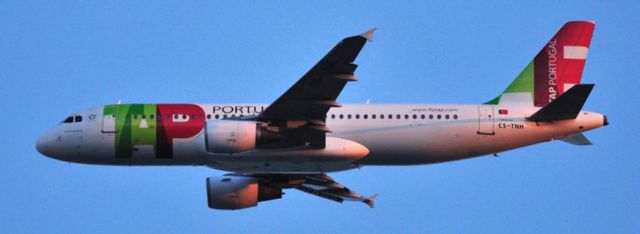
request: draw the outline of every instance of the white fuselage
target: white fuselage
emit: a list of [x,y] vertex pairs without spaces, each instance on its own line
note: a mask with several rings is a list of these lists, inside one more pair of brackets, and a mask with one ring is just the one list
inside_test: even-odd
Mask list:
[[[603,126],[607,122],[603,115],[591,112],[581,112],[576,119],[547,123],[527,121],[526,117],[535,112],[538,108],[523,108],[493,105],[406,104],[355,104],[331,109],[327,115],[326,126],[332,130],[327,135],[327,147],[323,149],[302,146],[293,148],[267,149],[258,149],[240,153],[229,154],[211,153],[206,150],[205,129],[191,137],[173,140],[173,158],[157,158],[152,145],[135,144],[136,139],[132,139],[134,150],[130,158],[117,158],[114,133],[104,131],[106,122],[102,107],[85,110],[75,114],[84,118],[81,122],[60,124],[43,135],[38,141],[38,149],[48,156],[67,161],[96,164],[123,165],[205,165],[221,170],[244,173],[314,173],[344,170],[366,165],[410,165],[443,162],[496,153],[537,143],[561,138]],[[210,121],[223,118],[255,115],[265,109],[267,105],[245,104],[205,104],[200,106]],[[132,119],[133,127],[147,127],[146,123],[133,123],[139,119]]]

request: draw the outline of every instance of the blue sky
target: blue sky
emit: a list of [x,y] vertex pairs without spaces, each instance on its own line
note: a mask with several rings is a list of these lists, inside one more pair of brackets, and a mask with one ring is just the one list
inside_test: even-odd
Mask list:
[[[159,2],[107,1],[3,1],[0,5],[0,89],[3,120],[0,145],[4,152],[0,160],[0,232],[88,232],[103,233],[126,232],[311,232],[430,232],[451,233],[575,232],[579,233],[640,232],[640,166],[637,122],[640,81],[638,74],[640,4],[636,2],[552,1],[480,1],[406,2],[268,1],[167,1]],[[357,60],[359,82],[349,84],[340,97],[342,103],[362,103],[369,99],[374,103],[483,103],[500,93],[565,21],[579,19],[598,21],[582,82],[597,84],[585,108],[607,114],[612,125],[586,134],[596,145],[582,148],[557,141],[502,153],[499,158],[485,157],[441,164],[406,167],[371,167],[331,174],[334,178],[363,194],[379,193],[375,210],[358,203],[338,204],[290,190],[283,199],[259,204],[257,208],[231,212],[211,210],[206,206],[204,178],[225,173],[202,167],[118,167],[69,164],[38,155],[33,144],[38,135],[76,110],[121,101],[131,103],[169,103],[272,102],[342,38],[378,27],[373,43],[367,45]]]

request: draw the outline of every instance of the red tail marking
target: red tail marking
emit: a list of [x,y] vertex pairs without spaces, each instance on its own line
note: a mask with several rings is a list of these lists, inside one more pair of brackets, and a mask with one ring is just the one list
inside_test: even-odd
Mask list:
[[564,52],[565,46],[576,47],[584,47],[589,48],[593,31],[595,26],[592,22],[580,21],[578,22],[569,22],[565,24],[537,55],[534,60],[534,106],[544,106],[562,94],[565,90],[565,84],[577,84],[580,82],[586,59],[565,59]]

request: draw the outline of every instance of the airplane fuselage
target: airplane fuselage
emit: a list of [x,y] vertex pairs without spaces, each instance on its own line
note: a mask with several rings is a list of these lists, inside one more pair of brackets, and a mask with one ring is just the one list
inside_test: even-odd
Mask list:
[[[411,104],[354,104],[332,109],[327,113],[326,124],[331,132],[327,134],[326,148],[320,149],[309,146],[300,146],[280,148],[259,147],[241,152],[223,153],[213,152],[208,148],[212,139],[207,137],[207,127],[221,121],[245,121],[263,111],[268,105],[256,104],[123,104],[99,107],[85,110],[71,116],[75,120],[61,123],[42,136],[38,143],[39,150],[47,155],[61,160],[81,163],[115,165],[204,165],[221,170],[244,173],[318,173],[345,170],[365,165],[406,165],[425,164],[449,161],[496,153],[541,142],[562,138],[606,125],[606,116],[596,113],[582,111],[576,119],[551,122],[529,121],[525,119],[539,108],[491,105]],[[295,127],[296,122],[292,121],[286,124]],[[236,139],[220,139],[223,143]]]
[[497,153],[516,148],[557,139],[576,145],[590,145],[590,141],[580,133],[609,124],[605,115],[581,110],[595,84],[582,84],[581,79],[595,25],[593,21],[573,21],[566,23],[525,67],[504,91],[484,104],[457,105],[453,104],[340,104],[337,99],[347,84],[358,80],[354,73],[358,67],[354,62],[364,45],[371,40],[375,29],[342,40],[294,84],[271,104],[119,104],[84,110],[69,117],[37,139],[36,148],[42,154],[65,161],[109,165],[202,165],[231,172],[227,175],[207,177],[206,182],[208,207],[216,209],[241,209],[256,206],[260,202],[281,198],[283,189],[292,188],[337,202],[360,201],[373,208],[376,195],[365,197],[338,183],[325,173],[373,165],[415,165],[450,161]]

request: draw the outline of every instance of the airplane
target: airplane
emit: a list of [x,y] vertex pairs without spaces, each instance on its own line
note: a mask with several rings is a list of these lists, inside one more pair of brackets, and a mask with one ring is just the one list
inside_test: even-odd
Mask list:
[[365,166],[430,164],[498,154],[505,151],[548,141],[559,140],[576,145],[591,145],[583,132],[608,125],[607,115],[581,110],[594,85],[580,83],[595,24],[591,21],[572,21],[564,24],[505,90],[490,101],[479,104],[341,104],[336,101],[346,84],[359,80],[354,74],[357,67],[354,61],[366,43],[372,41],[374,29],[363,34],[343,39],[292,86],[271,104],[114,104],[78,111],[37,138],[36,149],[43,155],[63,161],[87,164],[114,165],[198,165],[229,172],[223,175],[206,178],[206,192],[208,207],[215,209],[234,210],[255,207],[261,202],[282,198],[284,189],[294,189],[334,201],[360,201],[373,208],[376,195],[365,197],[337,182],[326,173],[359,168]]

